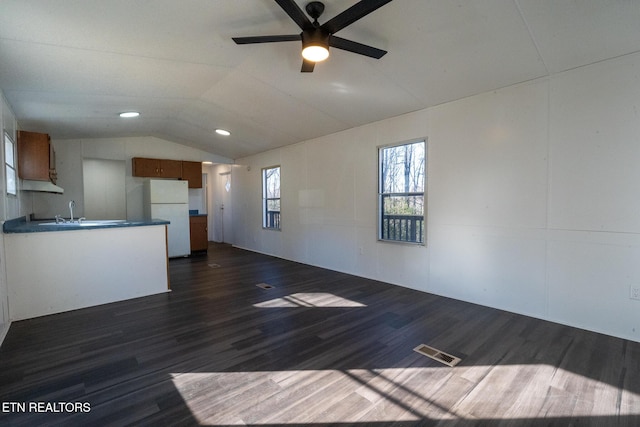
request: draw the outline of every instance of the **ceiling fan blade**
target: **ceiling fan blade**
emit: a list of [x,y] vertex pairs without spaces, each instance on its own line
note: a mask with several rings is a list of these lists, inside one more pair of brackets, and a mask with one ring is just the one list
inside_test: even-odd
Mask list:
[[360,19],[393,0],[361,0],[361,1],[352,6],[328,21],[321,25],[321,28],[327,31],[331,34],[335,33],[354,22]]
[[289,16],[302,30],[306,30],[314,28],[312,23],[307,16],[293,0],[275,0],[276,2]]
[[374,58],[379,59],[388,52],[371,46],[370,46],[335,36],[331,36],[329,39],[329,45],[333,47],[355,53]]
[[237,44],[246,44],[265,43],[278,42],[297,41],[301,41],[301,34],[295,35],[280,35],[260,36],[238,37],[232,37],[233,41]]
[[313,72],[315,64],[315,62],[306,60],[307,59],[303,59],[302,67],[301,68],[301,72]]

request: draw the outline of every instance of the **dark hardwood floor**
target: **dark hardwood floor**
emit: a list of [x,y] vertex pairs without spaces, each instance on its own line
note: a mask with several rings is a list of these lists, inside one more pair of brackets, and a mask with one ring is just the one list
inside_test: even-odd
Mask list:
[[[208,254],[169,262],[173,292],[13,323],[0,352],[0,425],[158,426],[163,425],[245,425],[476,426],[640,426],[640,343],[624,340],[258,254],[212,243]],[[422,342],[463,359],[454,369],[413,351]],[[255,286],[264,283],[273,286],[270,290]]]

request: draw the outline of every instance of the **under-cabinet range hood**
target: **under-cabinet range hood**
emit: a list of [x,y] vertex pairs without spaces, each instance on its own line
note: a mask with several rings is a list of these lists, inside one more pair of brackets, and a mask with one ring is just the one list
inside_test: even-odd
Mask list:
[[46,192],[52,193],[63,194],[65,190],[49,181],[26,180],[22,180],[21,190],[25,191]]

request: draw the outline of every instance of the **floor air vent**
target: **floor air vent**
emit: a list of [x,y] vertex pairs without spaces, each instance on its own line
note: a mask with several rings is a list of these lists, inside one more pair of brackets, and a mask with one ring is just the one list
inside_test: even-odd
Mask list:
[[430,358],[440,362],[451,367],[453,367],[459,363],[461,359],[443,352],[432,347],[422,344],[413,349],[417,352]]
[[274,288],[275,287],[266,283],[260,283],[256,285],[258,287],[266,290]]

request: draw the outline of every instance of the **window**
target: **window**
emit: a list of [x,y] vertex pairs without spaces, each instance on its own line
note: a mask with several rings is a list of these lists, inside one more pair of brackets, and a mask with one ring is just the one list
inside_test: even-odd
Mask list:
[[15,166],[15,154],[14,143],[6,132],[4,133],[5,155],[5,166],[6,184],[6,188],[7,194],[16,196],[17,194],[16,171]]
[[280,166],[274,166],[276,167],[264,168],[262,171],[263,197],[263,227],[267,229],[273,229],[280,230],[281,226],[280,219]]
[[418,141],[391,146],[379,147],[379,183],[378,198],[379,220],[378,240],[423,244],[425,232],[424,212],[425,200],[424,190],[426,179],[425,171],[426,165],[425,141]]

